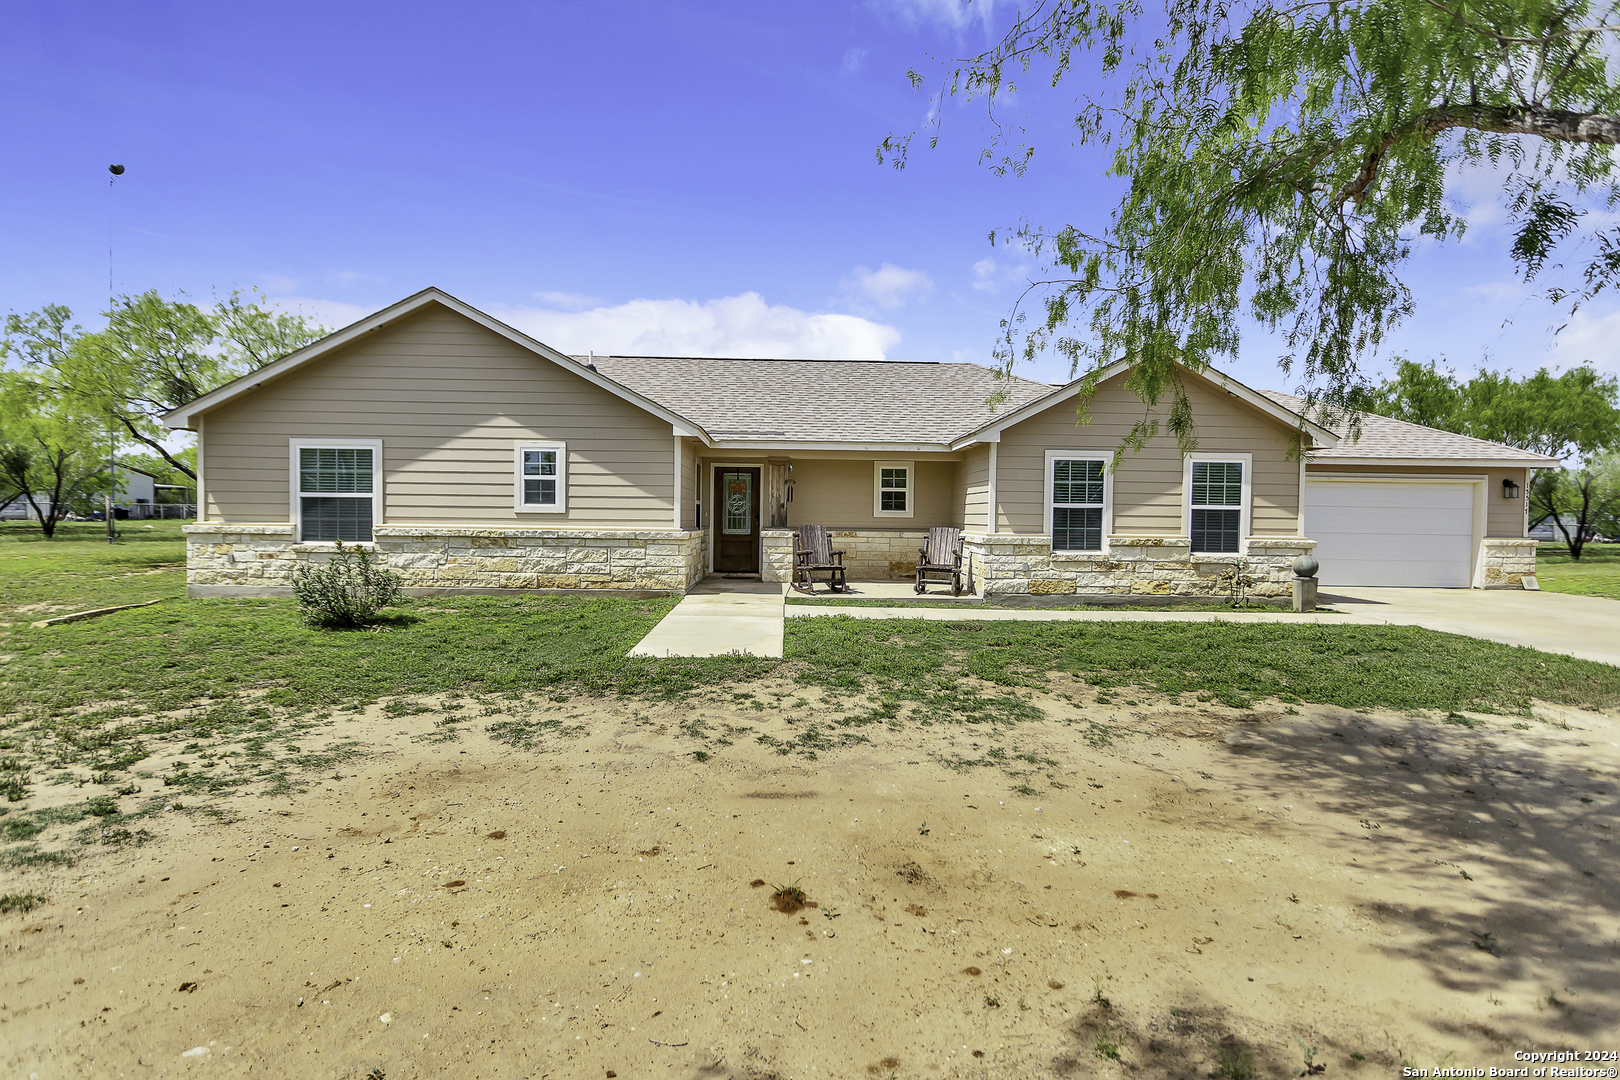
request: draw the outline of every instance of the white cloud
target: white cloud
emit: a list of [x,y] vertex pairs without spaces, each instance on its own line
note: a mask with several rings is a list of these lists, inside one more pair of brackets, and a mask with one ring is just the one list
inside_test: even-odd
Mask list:
[[987,257],[978,261],[973,264],[974,279],[972,287],[976,290],[990,292],[998,291],[995,275],[997,264],[995,260]]
[[963,30],[977,21],[989,32],[997,0],[873,0],[873,6],[880,11],[896,16],[905,22],[913,24],[929,24],[955,31]]
[[599,306],[602,302],[599,298],[573,293],[550,291],[542,291],[534,294],[536,299],[549,308],[573,311]]
[[975,262],[972,267],[973,275],[972,288],[978,291],[993,294],[999,293],[1004,286],[1015,286],[1021,289],[1027,285],[1031,268],[1028,263],[1021,262],[1010,265],[1004,264],[992,257],[986,257]]
[[857,266],[842,281],[844,290],[858,301],[869,301],[884,309],[899,308],[912,299],[926,294],[933,289],[933,282],[924,271],[905,269],[885,261],[876,271],[863,266]]
[[869,50],[859,47],[850,47],[844,54],[841,67],[845,75],[852,75],[858,73],[864,66]]
[[572,312],[526,308],[490,310],[496,317],[559,350],[576,355],[594,351],[599,354],[801,358],[810,359],[881,359],[902,337],[895,327],[850,314],[813,313],[783,305],[770,305],[756,292],[702,302],[673,299],[642,300]]
[[[1603,373],[1620,374],[1620,310],[1595,315],[1583,309],[1575,314],[1554,340],[1548,350],[1550,364],[1565,368],[1588,364]],[[1536,365],[1526,365],[1524,373]]]

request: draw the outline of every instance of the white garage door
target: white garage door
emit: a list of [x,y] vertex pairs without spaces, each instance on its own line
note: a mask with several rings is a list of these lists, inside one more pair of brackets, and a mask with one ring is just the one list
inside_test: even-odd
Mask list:
[[1473,550],[1473,501],[1475,485],[1470,483],[1350,482],[1311,479],[1306,482],[1305,534],[1319,542],[1314,553],[1321,565],[1319,581],[1324,586],[1470,587]]

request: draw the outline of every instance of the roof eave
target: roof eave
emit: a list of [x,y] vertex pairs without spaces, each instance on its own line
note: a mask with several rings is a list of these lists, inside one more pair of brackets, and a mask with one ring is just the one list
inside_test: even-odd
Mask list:
[[842,451],[896,453],[951,453],[957,448],[945,442],[886,442],[829,440],[751,439],[719,438],[706,444],[711,448],[719,450],[774,451]]
[[1522,468],[1545,468],[1562,467],[1561,459],[1536,455],[1513,458],[1450,458],[1430,456],[1426,457],[1312,457],[1307,454],[1307,465],[1388,466],[1413,467]]

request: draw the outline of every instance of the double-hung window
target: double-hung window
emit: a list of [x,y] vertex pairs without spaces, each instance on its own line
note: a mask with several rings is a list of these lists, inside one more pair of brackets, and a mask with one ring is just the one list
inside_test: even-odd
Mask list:
[[1102,552],[1104,548],[1109,488],[1106,459],[1067,456],[1059,452],[1048,452],[1047,461],[1049,527],[1053,552]]
[[296,514],[300,542],[372,542],[376,507],[378,460],[380,456],[380,442],[334,441],[327,444],[295,441],[292,448]]
[[559,513],[566,511],[566,479],[567,457],[565,443],[521,443],[515,447],[515,508],[518,512],[539,513]]
[[876,461],[874,465],[874,517],[912,517],[914,513],[914,467],[911,461]]
[[1246,528],[1249,494],[1249,460],[1193,459],[1188,462],[1188,521],[1192,553],[1240,553]]

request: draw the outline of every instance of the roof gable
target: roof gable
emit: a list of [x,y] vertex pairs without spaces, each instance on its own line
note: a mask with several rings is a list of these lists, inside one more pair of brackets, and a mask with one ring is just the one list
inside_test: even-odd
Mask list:
[[536,355],[672,424],[677,434],[707,437],[701,426],[598,372],[594,369],[526,335],[437,288],[431,287],[354,323],[165,414],[164,421],[171,429],[195,427],[196,418],[219,406],[245,396],[262,385],[314,363],[364,337],[411,316],[432,305],[441,306],[492,331]]
[[[965,446],[977,442],[998,441],[1003,431],[1052,407],[1074,399],[1090,386],[1097,386],[1128,371],[1129,361],[1121,360],[1104,367],[1086,377],[1075,380],[1044,396],[1031,401],[957,439],[952,448]],[[1181,371],[1228,393],[1286,428],[1305,431],[1317,445],[1331,446],[1339,441],[1338,435],[1271,398],[1212,368],[1201,371],[1179,365]]]

